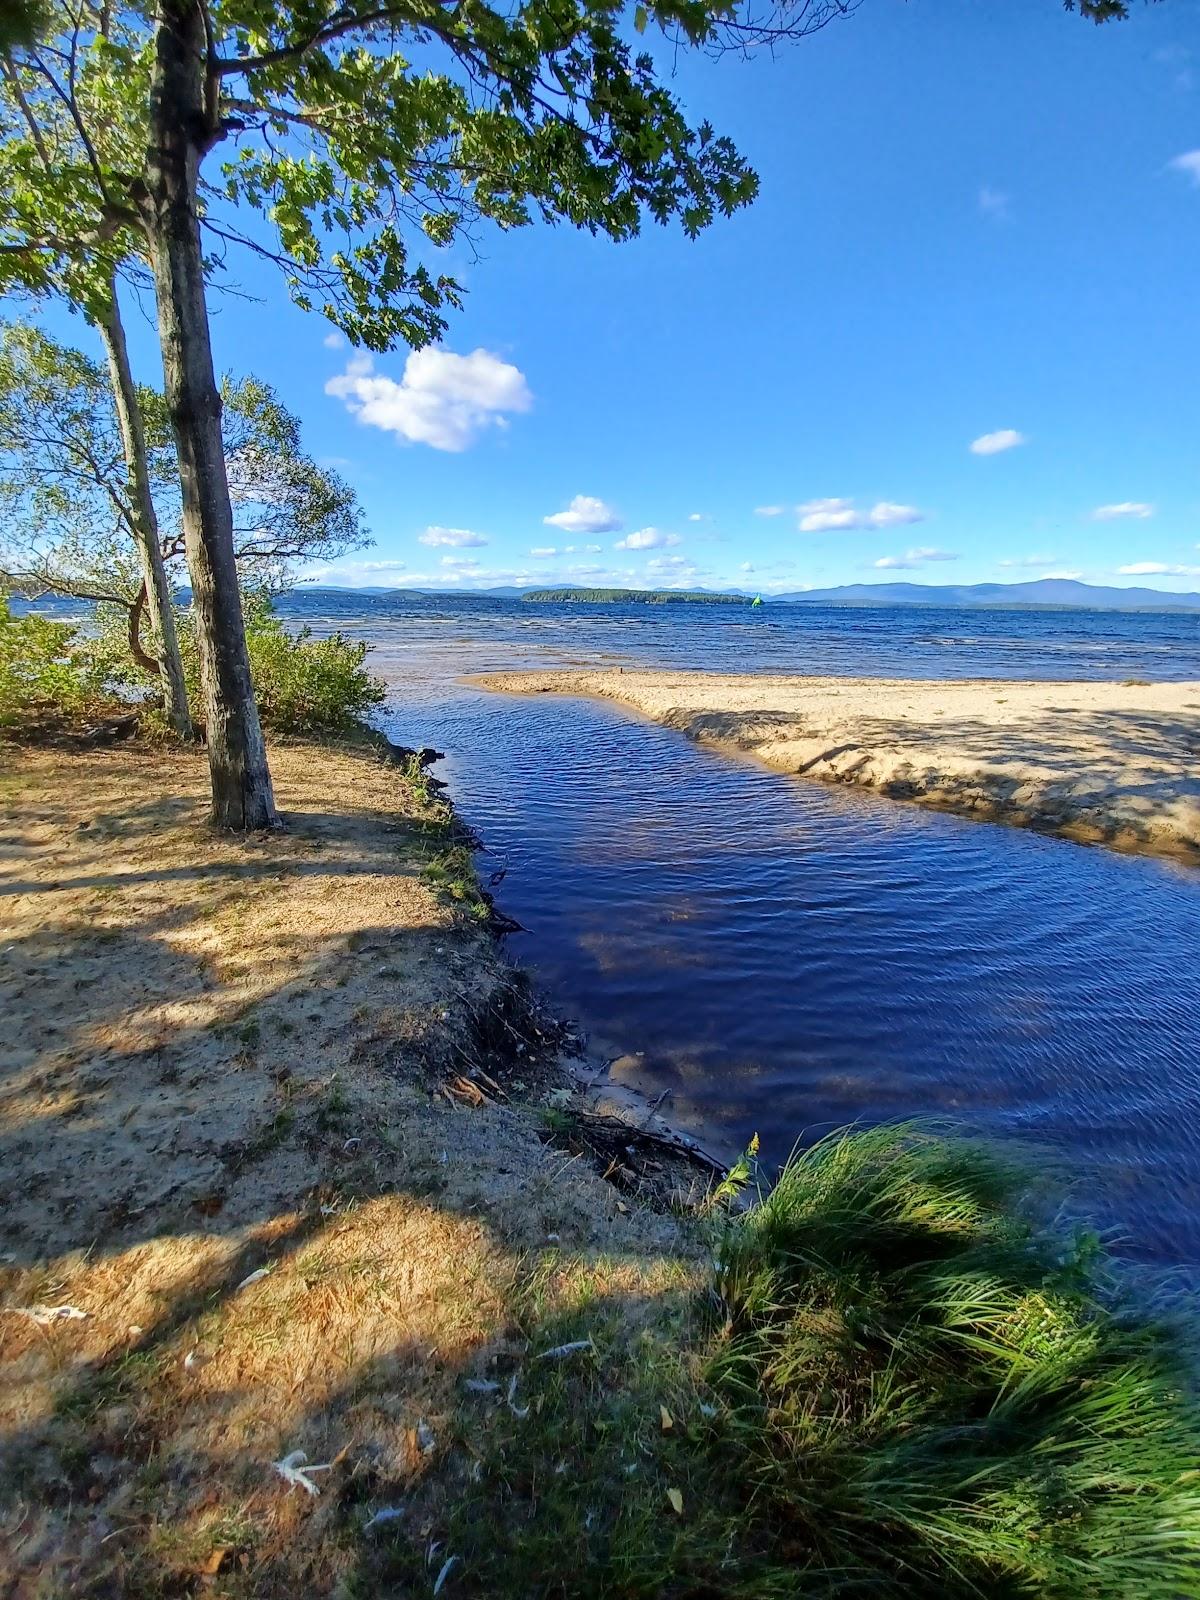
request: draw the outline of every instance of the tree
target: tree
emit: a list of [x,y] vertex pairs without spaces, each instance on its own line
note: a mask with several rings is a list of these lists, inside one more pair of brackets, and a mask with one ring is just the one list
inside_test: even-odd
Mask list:
[[[43,260],[31,281],[17,274],[16,285],[42,293],[55,291],[83,307],[103,342],[116,407],[127,482],[124,499],[132,533],[140,555],[144,585],[142,606],[148,608],[155,641],[155,664],[167,720],[185,737],[193,731],[166,573],[163,566],[148,479],[143,430],[118,298],[118,272],[129,269],[113,247],[81,261],[67,254],[59,261]],[[85,124],[81,109],[97,101],[92,82],[69,67],[70,96],[53,93],[55,86],[21,69],[14,59],[12,44],[21,42],[32,49],[52,16],[47,8],[32,3],[15,12],[8,31],[0,30],[0,118],[7,136],[17,135],[16,171],[25,177],[24,204],[40,210],[42,189],[55,190],[62,153],[77,144]]]
[[[255,828],[274,818],[269,776],[252,696],[236,589],[232,508],[220,445],[220,405],[208,325],[202,228],[260,251],[281,265],[296,303],[319,308],[356,342],[381,350],[402,339],[417,347],[440,335],[460,290],[450,277],[433,275],[418,253],[426,244],[444,245],[479,219],[514,228],[541,216],[627,240],[644,221],[678,219],[689,236],[754,199],[758,179],[731,143],[704,122],[692,128],[649,54],[630,41],[654,24],[677,48],[746,49],[801,38],[854,9],[857,0],[782,0],[759,15],[731,0],[519,0],[499,8],[479,0],[158,0],[150,20],[138,5],[59,0],[52,38],[19,54],[20,68],[70,106],[77,136],[59,164],[48,207],[39,209],[22,180],[22,160],[9,159],[9,199],[0,206],[0,256],[11,256],[10,277],[27,280],[139,239],[154,273],[166,392],[180,461],[184,526],[203,655],[216,821]],[[226,141],[239,147],[216,178],[204,176],[204,161]],[[239,204],[258,210],[268,227],[249,234],[234,221]],[[1080,0],[1089,16],[1123,10],[1104,0]]]
[[[139,554],[145,526],[143,508],[132,498],[112,388],[104,371],[80,352],[59,345],[35,328],[17,325],[5,329],[0,344],[0,575],[10,589],[30,596],[51,591],[117,606],[126,612],[130,653],[142,668],[162,679],[162,655],[143,639],[142,622],[148,590]],[[187,705],[180,663],[174,705]],[[169,602],[166,609],[176,662],[178,647]],[[155,529],[156,566],[161,571],[165,565]],[[168,690],[163,699],[170,715],[172,701]]]
[[[119,410],[103,370],[79,351],[58,344],[38,329],[18,324],[5,329],[0,344],[0,578],[12,591],[30,596],[52,592],[98,602],[123,613],[130,660],[142,670],[158,678],[158,662],[143,637],[147,592],[139,555],[138,515],[125,470]],[[368,543],[355,493],[336,473],[320,467],[304,449],[298,420],[263,382],[251,377],[223,382],[223,441],[235,514],[235,554],[241,588],[270,591],[286,586],[297,562],[330,559]],[[145,424],[146,489],[163,571],[171,589],[185,580],[178,472],[169,424],[161,395],[145,390],[136,392],[137,415]]]

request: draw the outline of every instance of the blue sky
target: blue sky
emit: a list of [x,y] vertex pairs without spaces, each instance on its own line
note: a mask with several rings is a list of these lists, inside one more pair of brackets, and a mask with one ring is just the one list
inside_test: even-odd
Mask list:
[[[866,0],[853,17],[771,59],[680,62],[673,83],[690,112],[732,135],[763,178],[757,205],[692,241],[656,226],[621,247],[561,228],[481,235],[479,260],[448,253],[469,293],[439,350],[362,360],[248,262],[237,276],[261,301],[214,297],[218,363],[271,381],[303,419],[309,446],[359,489],[376,546],[314,576],[336,583],[472,587],[532,581],[784,589],[863,581],[970,582],[1069,573],[1093,582],[1200,589],[1200,6],[1189,0],[1137,8],[1131,22],[1097,29],[1045,0]],[[140,371],[157,376],[154,341],[144,323],[134,330]]]

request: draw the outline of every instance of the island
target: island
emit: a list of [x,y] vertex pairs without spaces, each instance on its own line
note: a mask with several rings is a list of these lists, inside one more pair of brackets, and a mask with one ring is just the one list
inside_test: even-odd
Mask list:
[[724,594],[695,591],[640,590],[613,588],[559,588],[529,591],[522,596],[524,602],[539,602],[599,604],[661,604],[680,603],[749,606],[755,603],[752,596],[737,594]]

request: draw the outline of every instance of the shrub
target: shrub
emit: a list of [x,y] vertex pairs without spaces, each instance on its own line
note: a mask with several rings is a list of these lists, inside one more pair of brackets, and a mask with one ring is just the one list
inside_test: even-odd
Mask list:
[[14,617],[5,596],[0,596],[0,729],[13,735],[84,712],[99,696],[101,686],[90,658],[78,648],[74,627],[33,612]]
[[[363,667],[370,646],[337,633],[320,640],[308,628],[289,633],[273,610],[268,596],[254,593],[244,596],[247,645],[261,720],[267,731],[294,733],[349,731],[385,697],[384,685]],[[124,614],[112,607],[97,607],[98,633],[88,644],[98,671],[128,691],[153,692],[157,683],[131,659],[126,642]],[[194,615],[190,609],[177,612],[177,628],[193,715],[203,720],[203,704]]]
[[366,642],[351,640],[338,632],[320,640],[306,627],[293,634],[284,627],[266,599],[252,599],[246,606],[247,645],[260,713],[264,726],[279,732],[341,731],[352,727],[385,698],[384,684],[365,669],[364,663],[370,647]]

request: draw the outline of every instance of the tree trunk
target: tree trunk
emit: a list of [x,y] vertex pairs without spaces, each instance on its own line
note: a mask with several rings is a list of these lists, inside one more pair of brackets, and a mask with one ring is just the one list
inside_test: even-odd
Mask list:
[[133,529],[142,564],[143,588],[137,611],[139,618],[143,604],[158,642],[158,673],[165,713],[171,726],[184,737],[192,737],[194,731],[188,705],[185,677],[149,479],[141,411],[131,371],[114,275],[110,282],[110,310],[98,324],[105,347],[125,458]]
[[155,280],[166,397],[178,449],[185,544],[196,618],[213,796],[212,820],[224,827],[248,831],[277,824],[273,794],[249,667],[234,550],[233,519],[223,449],[220,397],[212,361],[197,205],[198,166],[201,155],[217,135],[207,93],[205,18],[198,0],[159,0],[151,100],[147,190],[143,210]]

